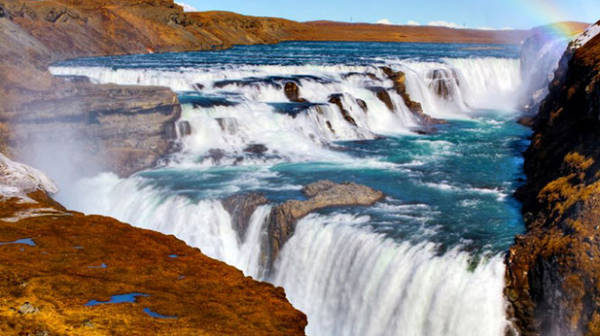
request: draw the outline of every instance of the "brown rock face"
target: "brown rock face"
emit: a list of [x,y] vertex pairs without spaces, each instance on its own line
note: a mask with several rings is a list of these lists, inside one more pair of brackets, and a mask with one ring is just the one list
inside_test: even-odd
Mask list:
[[379,87],[371,87],[370,90],[375,93],[378,99],[383,102],[390,111],[395,111],[395,107],[393,103],[389,94],[385,88]]
[[335,94],[330,96],[328,101],[338,107],[342,116],[347,122],[356,127],[357,125],[356,121],[354,119],[350,114],[344,107],[344,106],[342,102],[342,95],[340,94]]
[[[136,228],[107,217],[90,216],[68,211],[39,191],[28,195],[37,203],[24,203],[15,198],[0,200],[0,334],[5,335],[241,335],[303,335],[307,317],[287,303],[283,289],[255,281],[226,264],[206,257],[197,249],[189,247],[174,237]],[[86,306],[91,300],[108,301],[113,295],[140,293],[135,302]],[[171,318],[151,317],[145,309]],[[30,243],[5,244],[28,238],[32,239]]]
[[344,183],[340,184],[325,180],[308,185],[303,189],[303,193],[309,198],[305,201],[293,200],[288,201],[273,208],[270,215],[268,225],[268,246],[267,269],[271,269],[273,263],[286,241],[293,235],[297,221],[312,212],[323,208],[341,206],[369,206],[384,198],[383,193],[366,186],[353,183]]
[[238,235],[239,240],[243,241],[246,235],[250,219],[252,215],[259,206],[267,204],[268,200],[262,194],[256,193],[247,193],[245,194],[238,194],[227,198],[222,201],[224,208],[228,211],[232,218],[232,224]]
[[300,90],[298,86],[295,82],[287,82],[284,87],[284,92],[287,98],[292,102],[296,102],[301,103],[306,102],[306,100],[300,97]]
[[542,103],[533,127],[535,132],[530,146],[525,155],[525,169],[528,179],[527,184],[519,190],[518,196],[523,202],[523,211],[527,227],[527,233],[517,238],[506,259],[507,269],[505,290],[518,326],[525,335],[600,335],[600,265],[597,261],[600,257],[600,139],[598,131],[600,127],[600,35],[581,48],[564,55],[555,78],[550,87],[550,94]]
[[96,86],[86,84],[70,87],[68,94],[60,90],[21,105],[18,111],[7,111],[3,115],[5,121],[13,125],[13,131],[9,138],[9,142],[19,148],[19,156],[30,162],[45,149],[53,150],[48,145],[57,146],[65,143],[64,151],[70,143],[78,143],[78,152],[73,154],[73,164],[81,173],[92,174],[107,169],[118,173],[122,176],[127,176],[142,168],[153,166],[158,159],[170,150],[170,141],[176,137],[175,122],[180,116],[181,109],[175,94],[166,88],[118,86],[112,85]]
[[365,113],[368,112],[368,106],[366,102],[364,100],[360,99],[356,99],[356,101],[359,106]]
[[435,119],[424,113],[421,104],[412,100],[410,96],[406,90],[406,75],[402,71],[394,72],[391,68],[387,67],[381,67],[381,69],[385,74],[393,83],[393,89],[402,97],[405,104],[408,108],[425,126],[437,123],[441,123],[443,121]]
[[429,88],[440,97],[446,100],[450,100],[454,95],[456,86],[457,88],[459,84],[458,76],[455,71],[452,71],[444,69],[435,69],[430,71],[427,75],[430,80]]

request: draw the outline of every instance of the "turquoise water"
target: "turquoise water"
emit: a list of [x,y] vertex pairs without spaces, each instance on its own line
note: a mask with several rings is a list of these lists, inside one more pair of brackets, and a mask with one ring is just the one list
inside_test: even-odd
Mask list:
[[[227,196],[227,186],[256,171],[271,172],[255,186],[243,186],[244,191],[262,191],[274,202],[303,197],[298,190],[272,190],[284,185],[302,185],[312,182],[317,178],[362,183],[384,191],[388,198],[384,207],[355,210],[373,217],[368,225],[394,239],[418,241],[425,239],[439,243],[442,250],[459,245],[466,250],[499,252],[507,249],[516,234],[522,233],[523,227],[518,204],[512,195],[521,177],[521,153],[525,148],[529,131],[515,122],[515,114],[499,110],[476,109],[469,114],[470,120],[451,120],[448,125],[441,125],[435,134],[425,136],[384,134],[384,138],[365,141],[335,141],[330,144],[340,146],[336,150],[357,159],[379,161],[382,167],[361,167],[324,161],[303,162],[302,158],[287,160],[292,162],[241,166],[225,165],[198,170],[175,167],[140,173],[147,183],[166,193],[183,195],[197,201],[208,197]],[[147,69],[186,72],[189,68],[236,72],[239,67],[253,65],[283,67],[298,66],[370,66],[398,61],[425,62],[441,62],[446,59],[518,58],[519,47],[510,45],[435,44],[425,43],[358,43],[290,42],[276,45],[239,46],[223,51],[156,54],[80,59],[58,64],[65,67],[107,67],[113,70],[126,69]],[[182,103],[198,103],[201,109],[219,105],[235,107],[234,102],[240,103],[239,93],[225,90],[216,94],[179,91]],[[265,86],[293,81],[335,82],[335,78],[316,72],[299,72],[291,75],[278,75],[243,77],[243,81]],[[297,106],[296,114],[307,108],[291,103],[270,103]],[[240,79],[228,78],[233,84]]]
[[371,208],[355,208],[355,212],[371,215],[370,226],[376,231],[399,240],[409,239],[416,242],[426,240],[438,242],[443,250],[458,246],[470,251],[491,251],[495,253],[507,250],[514,240],[514,236],[524,231],[519,203],[512,196],[523,177],[521,153],[527,148],[529,129],[495,111],[486,111],[478,119],[469,121],[454,121],[440,127],[437,133],[427,136],[410,135],[384,138],[370,141],[338,142],[343,152],[357,158],[375,160],[384,164],[382,168],[364,168],[326,162],[279,163],[272,166],[214,167],[202,170],[170,168],[154,170],[138,174],[145,178],[144,184],[160,189],[162,193],[183,195],[197,201],[209,197],[228,196],[227,186],[247,176],[255,179],[254,175],[266,175],[257,186],[243,186],[243,192],[256,191],[265,193],[267,198],[276,202],[291,199],[304,199],[300,190],[272,190],[284,185],[304,185],[319,179],[328,179],[338,182],[351,181],[367,185],[384,192],[387,197],[382,206]]
[[[141,227],[172,234],[205,253],[241,269],[246,274],[284,287],[291,303],[309,315],[308,335],[503,335],[507,326],[503,293],[504,275],[503,255],[524,227],[514,192],[523,179],[521,154],[527,147],[530,131],[515,122],[520,113],[516,101],[522,82],[517,46],[408,43],[367,43],[295,42],[276,45],[240,46],[225,51],[177,53],[81,59],[57,64],[50,69],[55,75],[83,75],[98,83],[168,86],[178,93],[184,111],[179,126],[190,129],[190,135],[180,134],[178,152],[164,159],[157,167],[123,180],[109,173],[81,181],[75,186],[67,186],[59,197],[68,207],[87,212],[107,214]],[[239,238],[219,200],[239,192],[262,191],[273,204],[291,199],[302,199],[301,186],[323,179],[364,184],[383,191],[387,198],[372,207],[328,208],[299,221],[293,237],[285,244],[272,270],[266,272],[259,261],[270,207],[259,207],[250,220],[247,236]],[[405,105],[380,66],[405,73],[407,91],[428,115],[448,121],[423,136],[423,125]],[[306,102],[296,103],[288,101],[282,89],[287,82],[295,83]],[[336,105],[329,100],[339,96],[345,111],[355,120],[355,125],[347,122]],[[387,91],[393,106],[391,110],[375,93]],[[439,84],[447,90],[447,97],[438,94]]]
[[445,57],[461,58],[484,57],[519,58],[520,47],[515,45],[414,43],[340,42],[287,42],[273,45],[234,46],[230,49],[219,51],[209,51],[178,53],[169,53],[86,58],[76,59],[58,63],[57,66],[106,66],[115,69],[125,69],[129,68],[142,69],[151,68],[155,69],[194,68],[209,66],[219,66],[230,67],[240,65],[267,65],[288,66],[312,64],[319,65],[372,65],[374,61],[382,63],[390,59],[410,59],[422,61],[436,61]]

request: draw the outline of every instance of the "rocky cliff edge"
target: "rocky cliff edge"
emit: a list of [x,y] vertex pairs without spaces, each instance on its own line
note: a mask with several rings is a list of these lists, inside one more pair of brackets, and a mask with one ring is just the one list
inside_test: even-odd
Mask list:
[[600,335],[600,226],[600,121],[600,35],[591,32],[600,31],[597,23],[585,35],[573,42],[560,61],[560,65],[549,88],[549,94],[541,104],[539,112],[534,122],[532,142],[525,155],[525,170],[528,182],[517,192],[523,203],[523,211],[528,233],[517,237],[514,245],[507,256],[506,291],[516,323],[524,335]]

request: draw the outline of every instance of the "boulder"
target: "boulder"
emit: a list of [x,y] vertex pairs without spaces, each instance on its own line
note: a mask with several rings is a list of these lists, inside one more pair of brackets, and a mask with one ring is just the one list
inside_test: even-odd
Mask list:
[[306,99],[300,97],[300,90],[298,84],[294,82],[290,81],[291,82],[286,82],[284,86],[284,92],[287,98],[292,102],[303,103],[307,102]]
[[330,121],[326,121],[326,124],[329,130],[334,134],[336,133],[332,126],[331,122]]
[[221,149],[213,149],[215,148],[208,150],[208,154],[207,157],[211,159],[217,164],[219,164],[221,160],[225,157],[225,151]]
[[249,144],[244,150],[244,152],[261,155],[268,151],[268,147],[263,144]]
[[439,123],[443,123],[444,121],[433,118],[425,113],[424,112],[421,104],[412,100],[406,89],[406,76],[404,72],[400,71],[395,71],[388,67],[381,67],[381,69],[384,73],[393,83],[393,88],[402,98],[405,104],[408,108],[423,124],[426,128],[429,125]]
[[384,198],[384,194],[367,186],[353,183],[336,183],[331,181],[323,180],[308,185],[303,188],[303,192],[308,199],[303,201],[297,200],[290,200],[273,208],[270,215],[267,228],[268,232],[268,240],[267,244],[268,248],[266,269],[271,270],[273,264],[285,242],[293,235],[297,221],[314,211],[330,207],[351,206],[369,206],[374,204]]

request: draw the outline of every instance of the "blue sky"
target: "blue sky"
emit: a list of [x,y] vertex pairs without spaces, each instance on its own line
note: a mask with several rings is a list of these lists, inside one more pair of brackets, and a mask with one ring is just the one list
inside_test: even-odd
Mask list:
[[570,20],[594,22],[600,19],[600,0],[409,0],[306,0],[300,1],[284,0],[175,0],[188,4],[201,11],[210,10],[227,10],[249,15],[281,17],[301,21],[306,21],[323,19],[339,21],[369,22],[374,23],[384,19],[393,24],[417,24],[455,25],[476,28],[502,28],[506,27],[519,28],[528,28],[560,20]]

